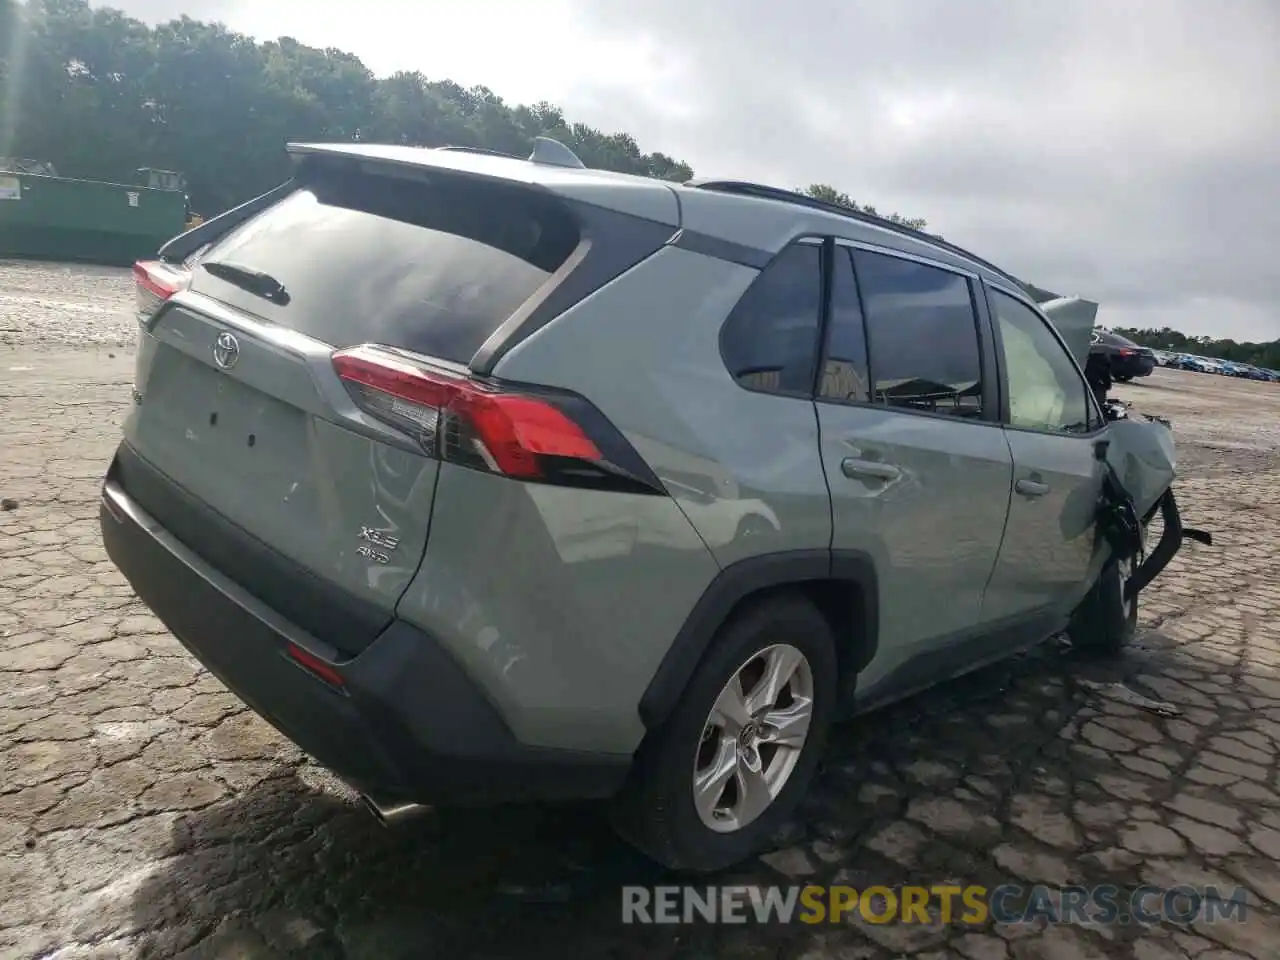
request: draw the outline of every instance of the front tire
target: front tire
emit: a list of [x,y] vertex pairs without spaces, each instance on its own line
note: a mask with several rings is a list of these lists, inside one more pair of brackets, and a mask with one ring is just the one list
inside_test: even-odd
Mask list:
[[1075,647],[1088,653],[1103,656],[1113,656],[1119,654],[1137,632],[1138,597],[1125,601],[1122,588],[1132,573],[1133,559],[1124,561],[1108,563],[1098,581],[1077,610],[1068,629],[1068,636]]
[[657,862],[676,870],[713,871],[739,863],[760,850],[794,811],[807,788],[821,755],[835,705],[837,664],[831,630],[824,616],[802,596],[790,595],[769,598],[740,610],[722,627],[670,718],[642,744],[629,778],[614,808],[614,824],[621,836]]

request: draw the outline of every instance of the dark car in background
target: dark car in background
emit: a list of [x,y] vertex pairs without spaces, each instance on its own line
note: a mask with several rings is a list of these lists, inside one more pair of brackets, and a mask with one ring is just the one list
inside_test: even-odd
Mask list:
[[1151,349],[1139,345],[1119,335],[1106,331],[1096,330],[1092,337],[1089,354],[1103,357],[1108,363],[1112,379],[1117,382],[1127,382],[1135,378],[1148,376],[1157,365],[1154,353]]

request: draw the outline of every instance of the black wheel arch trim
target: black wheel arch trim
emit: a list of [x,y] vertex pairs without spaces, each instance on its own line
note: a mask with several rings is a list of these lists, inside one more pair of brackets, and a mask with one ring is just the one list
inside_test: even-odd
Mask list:
[[669,717],[722,625],[743,600],[769,589],[815,582],[846,582],[859,592],[861,623],[855,625],[853,670],[844,670],[846,650],[839,650],[843,673],[851,677],[873,657],[879,640],[878,580],[872,556],[861,551],[816,549],[785,551],[743,559],[722,569],[707,587],[681,627],[642,696],[637,709],[647,730],[655,729]]

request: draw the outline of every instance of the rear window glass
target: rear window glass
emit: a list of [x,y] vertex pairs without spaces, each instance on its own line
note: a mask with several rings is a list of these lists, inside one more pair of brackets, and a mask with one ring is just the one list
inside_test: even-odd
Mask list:
[[201,262],[219,262],[269,276],[282,286],[288,297],[263,298],[201,268],[196,271],[193,288],[266,320],[340,347],[374,341],[466,364],[488,337],[562,265],[580,240],[573,216],[557,199],[528,189],[442,178],[438,183],[375,175],[312,171],[299,189],[211,246]]
[[1136,347],[1135,343],[1121,336],[1106,332],[1099,332],[1099,342],[1110,345],[1125,347]]

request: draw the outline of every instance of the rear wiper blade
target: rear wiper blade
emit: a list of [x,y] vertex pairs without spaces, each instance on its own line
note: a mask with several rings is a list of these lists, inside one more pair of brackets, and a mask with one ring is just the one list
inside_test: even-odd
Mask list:
[[284,286],[275,278],[268,274],[228,262],[206,261],[199,264],[202,268],[214,276],[279,305],[287,305],[291,298]]

